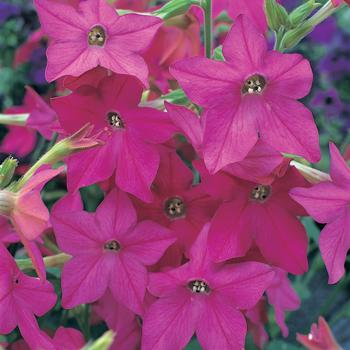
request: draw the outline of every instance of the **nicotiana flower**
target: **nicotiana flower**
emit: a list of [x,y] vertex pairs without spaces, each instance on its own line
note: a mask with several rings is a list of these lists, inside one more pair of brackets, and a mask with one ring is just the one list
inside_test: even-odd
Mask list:
[[301,274],[308,270],[307,253],[308,239],[304,227],[297,217],[306,214],[302,207],[291,198],[288,193],[290,189],[296,186],[307,186],[306,182],[294,167],[290,167],[284,175],[276,178],[271,184],[262,184],[241,180],[225,172],[221,172],[215,175],[203,177],[203,181],[212,184],[206,188],[212,188],[212,195],[220,196],[224,201],[214,215],[209,233],[209,251],[213,259],[218,262],[227,260],[231,258],[244,256],[254,242],[260,250],[265,259],[270,263],[295,274]]
[[341,350],[341,348],[334,337],[330,328],[325,319],[321,315],[318,320],[318,324],[314,323],[312,324],[310,333],[306,335],[297,334],[297,339],[306,349],[311,350]]
[[[224,170],[233,175],[254,182],[261,182],[265,184],[269,183],[273,180],[275,172],[282,166],[285,161],[282,155],[267,144],[260,140],[256,144],[243,160],[239,162],[225,166]],[[166,103],[166,108],[172,121],[176,127],[187,139],[192,145],[200,158],[202,157],[203,131],[202,119],[200,118],[193,112],[187,108]],[[195,165],[203,174],[207,172],[202,166],[202,161],[196,161]]]
[[[90,86],[82,86],[69,95],[51,100],[52,104],[58,115],[61,126],[67,134],[73,133],[88,122],[93,126],[95,133],[100,133],[99,138],[104,142],[101,146],[73,155],[67,159],[68,173],[68,191],[75,191],[81,187],[90,185],[108,178],[115,174],[115,180],[118,187],[127,192],[131,193],[145,201],[152,201],[150,186],[156,175],[160,157],[156,145],[169,139],[175,131],[167,113],[155,109],[138,107],[141,98],[142,86],[134,77],[112,75],[102,79],[97,88]],[[72,110],[74,110],[74,118],[72,118]]]
[[110,329],[111,329],[117,334],[110,350],[134,350],[138,349],[141,341],[141,325],[137,315],[121,304],[116,301],[110,291],[107,292],[94,306],[94,310],[100,317],[104,319]]
[[344,2],[348,5],[350,6],[350,0],[332,0],[333,5],[337,7],[339,6]]
[[329,283],[337,283],[344,273],[344,265],[347,253],[350,247],[350,169],[338,150],[335,145],[331,143],[330,148],[331,161],[330,170],[331,181],[322,182],[310,188],[296,188],[290,191],[291,197],[305,208],[309,215],[318,222],[327,224],[321,232],[319,240],[319,247],[329,275]]
[[4,246],[0,243],[0,330],[0,334],[8,334],[18,326],[23,337],[28,344],[33,349],[55,350],[50,338],[41,332],[37,323],[35,316],[42,316],[54,306],[56,302],[56,297],[52,285],[46,281],[41,281],[36,278],[27,276],[20,271],[12,257]]
[[47,51],[48,63],[46,73],[47,80],[51,82],[62,76],[69,75],[78,76],[99,65],[109,69],[116,73],[133,75],[138,78],[147,86],[148,67],[140,54],[149,46],[152,39],[162,22],[159,18],[152,16],[146,16],[135,14],[130,14],[119,16],[114,8],[105,0],[95,0],[81,1],[78,8],[48,0],[34,0],[43,30],[49,37],[49,46]]
[[25,185],[17,192],[13,192],[7,189],[0,190],[0,215],[10,220],[34,265],[37,273],[40,278],[45,278],[45,269],[42,262],[42,258],[40,253],[34,242],[43,232],[47,228],[50,216],[47,208],[43,202],[40,193],[44,185],[55,176],[62,172],[63,167],[56,169],[39,169]]
[[183,349],[195,332],[200,344],[204,350],[220,349],[225,350],[243,350],[247,325],[243,313],[238,309],[248,309],[253,307],[259,300],[273,278],[274,272],[265,264],[248,262],[239,264],[221,265],[213,265],[207,253],[207,235],[209,227],[205,225],[192,248],[189,262],[178,268],[162,273],[155,273],[150,275],[149,292],[160,298],[150,306],[144,318],[143,327],[142,350],[161,350],[165,349],[178,350]]
[[145,203],[135,198],[134,202],[136,206],[139,220],[151,220],[171,229],[177,239],[175,244],[179,247],[181,252],[185,251],[188,252],[203,225],[210,221],[220,203],[219,199],[214,199],[208,194],[208,190],[201,184],[193,185],[194,177],[192,172],[179,157],[174,149],[162,150],[160,164],[157,176],[151,187],[154,200],[150,203]]
[[317,129],[310,111],[297,100],[308,94],[312,83],[312,73],[309,62],[298,54],[285,54],[275,51],[268,52],[266,39],[254,26],[246,16],[239,16],[228,35],[223,46],[224,62],[197,57],[188,59],[175,63],[170,70],[190,98],[205,109],[203,117],[204,128],[203,145],[204,160],[210,172],[216,172],[226,165],[244,159],[259,138],[280,152],[297,154],[311,161],[318,161],[320,157]]
[[99,300],[109,288],[116,300],[138,314],[143,314],[143,303],[148,277],[146,266],[154,264],[160,259],[164,252],[174,241],[169,230],[151,221],[144,221],[137,224],[135,209],[125,193],[115,190],[110,192],[94,213],[89,213],[82,211],[74,211],[60,215],[61,210],[56,215],[54,210],[52,216],[52,222],[59,248],[64,252],[72,255],[72,259],[65,264],[62,273],[62,305],[66,308],[72,308],[80,304],[93,302]]

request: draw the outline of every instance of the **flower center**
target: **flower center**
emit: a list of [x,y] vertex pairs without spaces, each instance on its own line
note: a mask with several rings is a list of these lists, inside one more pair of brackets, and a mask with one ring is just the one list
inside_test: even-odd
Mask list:
[[104,249],[107,250],[114,251],[118,251],[122,248],[121,247],[119,242],[115,240],[113,240],[106,242],[104,245]]
[[124,129],[125,127],[125,125],[122,119],[120,114],[117,112],[109,112],[107,115],[107,119],[110,126],[115,129]]
[[271,192],[271,186],[259,185],[257,185],[252,191],[250,197],[253,200],[262,202],[266,200],[270,196]]
[[106,35],[105,31],[102,26],[98,25],[97,25],[93,27],[92,27],[89,32],[88,35],[88,41],[89,45],[94,46],[104,46],[106,39]]
[[178,197],[173,197],[166,200],[164,205],[164,209],[165,213],[170,219],[174,219],[181,218],[185,216],[185,206],[182,198]]
[[266,85],[266,79],[262,76],[258,74],[256,74],[245,80],[245,81],[241,91],[242,91],[243,94],[257,94],[261,93],[264,89]]
[[187,287],[194,293],[208,294],[210,293],[210,289],[207,283],[201,280],[193,280],[188,283]]

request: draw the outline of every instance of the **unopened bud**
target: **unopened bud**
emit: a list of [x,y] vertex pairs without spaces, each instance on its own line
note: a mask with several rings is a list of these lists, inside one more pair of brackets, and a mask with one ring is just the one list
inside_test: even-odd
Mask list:
[[18,165],[18,161],[12,157],[11,156],[7,158],[6,158],[0,166],[0,189],[2,189],[6,187],[11,181]]
[[284,7],[282,5],[278,4],[276,0],[266,0],[265,3],[265,10],[269,26],[272,30],[276,32],[280,30],[278,29],[284,28],[289,29],[291,26],[289,18],[288,13]]
[[283,37],[282,41],[281,42],[281,47],[285,49],[289,49],[294,47],[295,46],[306,36],[313,31],[314,27],[314,26],[305,23],[304,25],[288,31]]
[[306,165],[293,160],[294,161],[291,161],[290,165],[295,167],[304,178],[309,182],[313,184],[315,184],[326,181],[331,181],[330,175],[319,170],[310,167]]
[[291,23],[293,27],[295,27],[302,23],[314,10],[321,6],[321,4],[316,2],[314,1],[316,0],[310,0],[295,9],[290,13],[289,18]]

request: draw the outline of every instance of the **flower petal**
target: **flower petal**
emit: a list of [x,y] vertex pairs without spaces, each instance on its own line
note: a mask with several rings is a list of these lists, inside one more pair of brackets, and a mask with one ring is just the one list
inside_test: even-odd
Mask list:
[[330,166],[330,174],[333,182],[339,186],[342,187],[346,187],[348,192],[349,191],[350,185],[350,168],[347,164],[337,148],[332,142],[329,146],[330,150],[331,161]]

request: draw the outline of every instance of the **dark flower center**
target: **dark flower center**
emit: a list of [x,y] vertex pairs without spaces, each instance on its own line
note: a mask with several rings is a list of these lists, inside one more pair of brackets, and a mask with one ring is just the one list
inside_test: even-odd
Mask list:
[[241,91],[242,91],[243,94],[257,94],[261,93],[264,89],[266,85],[266,79],[262,76],[258,74],[256,74],[245,80],[245,81]]
[[102,26],[98,25],[96,25],[90,29],[88,36],[88,41],[89,45],[94,46],[104,46],[106,39],[106,35],[105,31]]
[[253,200],[262,202],[266,200],[270,196],[271,192],[271,186],[259,185],[257,185],[252,191],[250,197]]
[[121,249],[120,243],[119,242],[115,240],[110,240],[112,241],[109,241],[104,244],[104,248],[105,250],[118,251]]
[[333,104],[333,98],[331,97],[326,97],[325,100],[326,105],[330,105]]
[[201,280],[193,280],[188,283],[187,286],[193,293],[209,294],[210,293],[210,289],[207,283]]
[[178,197],[174,197],[167,199],[164,204],[164,210],[166,215],[171,219],[181,218],[184,217],[185,213],[185,206],[182,198]]
[[112,128],[119,129],[124,129],[125,127],[125,125],[121,117],[121,115],[117,112],[109,112],[107,115],[107,119],[109,124]]

